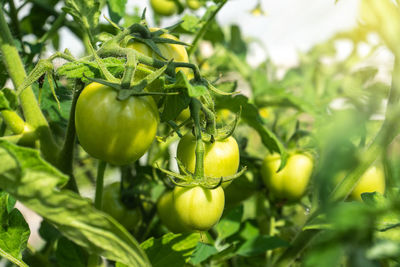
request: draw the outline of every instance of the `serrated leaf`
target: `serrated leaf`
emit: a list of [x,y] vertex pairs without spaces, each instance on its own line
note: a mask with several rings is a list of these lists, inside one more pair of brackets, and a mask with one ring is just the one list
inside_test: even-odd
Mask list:
[[141,246],[146,252],[150,260],[153,267],[162,267],[166,266],[171,267],[179,267],[184,266],[185,262],[187,262],[195,250],[196,246],[200,239],[200,233],[184,234],[176,234],[168,233],[163,236],[159,239],[151,238],[142,243]]
[[136,241],[121,225],[108,215],[97,210],[93,206],[88,200],[71,191],[59,189],[67,182],[68,178],[41,158],[38,151],[33,149],[20,147],[5,141],[0,141],[0,183],[3,189],[11,194],[19,201],[29,208],[55,225],[60,232],[75,243],[85,248],[91,253],[101,255],[112,260],[117,260],[131,266],[149,266],[150,264],[145,254]]

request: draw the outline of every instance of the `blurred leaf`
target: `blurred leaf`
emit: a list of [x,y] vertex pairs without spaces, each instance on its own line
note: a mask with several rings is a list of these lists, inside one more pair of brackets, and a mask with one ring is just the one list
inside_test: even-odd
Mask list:
[[116,23],[118,23],[125,14],[125,8],[127,1],[128,0],[107,0],[107,4],[110,16],[112,21]]
[[68,178],[46,162],[40,158],[38,151],[28,148],[22,148],[4,141],[0,141],[0,162],[5,163],[0,165],[0,182],[2,188],[14,196],[19,201],[56,226],[59,231],[66,237],[85,248],[91,253],[97,254],[113,260],[117,260],[132,266],[148,266],[149,264],[146,256],[134,238],[117,222],[109,216],[95,209],[88,200],[68,190],[61,190],[57,188],[66,184]]
[[0,194],[0,256],[4,257],[16,264],[20,266],[27,266],[22,260],[22,253],[26,248],[28,240],[30,233],[29,227],[21,213],[15,208],[10,210],[9,195],[5,192],[1,191]]
[[243,206],[237,206],[229,211],[226,215],[225,213],[222,218],[216,226],[216,228],[218,235],[218,239],[223,240],[239,231],[243,214]]
[[235,25],[232,25],[230,29],[231,37],[229,44],[229,48],[235,53],[244,57],[246,55],[247,49],[246,43],[242,40],[241,32],[239,26]]
[[366,257],[369,259],[377,260],[390,258],[394,258],[398,260],[400,260],[400,245],[398,241],[397,242],[389,240],[381,240],[376,243],[370,248],[368,249],[366,253]]
[[191,258],[190,259],[190,263],[194,264],[195,265],[199,264],[204,261],[206,260],[213,255],[217,254],[218,252],[218,250],[213,246],[203,243],[199,242],[197,245],[195,250]]
[[184,31],[192,33],[195,33],[201,28],[202,24],[201,20],[195,16],[189,14],[185,14],[182,18],[183,23],[180,24],[180,29],[181,27]]
[[277,237],[263,236],[258,236],[254,238],[246,241],[242,244],[236,252],[239,255],[248,257],[250,256],[254,256],[259,254],[264,253],[269,250],[271,250],[282,247],[286,247],[289,246],[289,243]]
[[316,247],[307,254],[306,257],[304,266],[309,267],[317,267],[321,266],[328,267],[332,267],[341,266],[340,264],[342,260],[343,252],[342,248],[338,244],[332,243],[331,245],[327,246],[318,246]]
[[75,244],[71,241],[64,237],[61,237],[57,242],[56,254],[57,262],[57,266],[62,267],[68,267],[72,266],[77,267],[86,267],[87,265],[87,261],[88,255],[85,250],[82,249],[82,248]]
[[162,267],[166,266],[171,267],[179,267],[184,266],[185,262],[187,262],[192,254],[193,254],[200,239],[200,233],[184,234],[176,234],[168,233],[163,236],[159,239],[151,238],[142,243],[141,246],[146,252],[150,260],[153,267]]

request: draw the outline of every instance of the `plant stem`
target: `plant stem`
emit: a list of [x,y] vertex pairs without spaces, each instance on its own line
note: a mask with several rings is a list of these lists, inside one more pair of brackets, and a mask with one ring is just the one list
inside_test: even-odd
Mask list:
[[17,37],[21,42],[22,44],[22,35],[20,30],[20,26],[18,16],[18,11],[15,6],[14,1],[15,0],[8,0],[9,5],[10,9],[10,18],[12,22],[11,24]]
[[51,27],[37,42],[42,44],[44,43],[57,32],[57,30],[63,26],[66,17],[66,13],[64,12],[62,12],[53,23]]
[[200,115],[201,103],[198,99],[194,98],[193,97],[190,106],[191,117],[192,117],[194,121],[195,133],[196,140],[195,155],[196,159],[195,168],[194,174],[195,178],[200,178],[204,177],[204,161],[205,147],[204,143],[202,139],[200,123]]
[[[45,158],[51,162],[55,161],[58,148],[55,143],[48,124],[42,112],[41,111],[35,96],[31,87],[27,87],[20,95],[19,98],[26,122],[32,127],[32,130],[40,141],[40,148]],[[3,56],[4,64],[11,78],[15,88],[18,88],[23,82],[26,77],[24,66],[16,48],[8,26],[5,20],[3,10],[0,8],[0,49]]]
[[[102,204],[102,199],[104,180],[104,175],[107,163],[103,161],[99,160],[97,171],[96,187],[94,203],[94,207],[99,210],[101,210]],[[98,266],[99,258],[99,256],[95,254],[90,254],[88,260],[88,267],[94,267]]]
[[202,27],[197,33],[193,41],[191,46],[189,47],[188,52],[189,57],[192,55],[197,48],[199,42],[206,32],[209,26],[219,11],[227,2],[227,0],[223,0],[225,1],[220,2],[217,7],[212,14],[208,17],[206,22]]
[[4,110],[0,112],[2,116],[4,121],[14,134],[21,134],[24,130],[25,126],[25,122],[24,121],[15,111],[9,110]]
[[69,180],[66,186],[66,188],[70,189],[79,194],[79,190],[75,178],[73,174],[73,156],[74,152],[76,131],[75,130],[75,109],[78,98],[81,92],[83,87],[83,83],[78,79],[76,82],[71,106],[67,130],[64,143],[62,148],[58,156],[58,168],[63,172],[69,176]]

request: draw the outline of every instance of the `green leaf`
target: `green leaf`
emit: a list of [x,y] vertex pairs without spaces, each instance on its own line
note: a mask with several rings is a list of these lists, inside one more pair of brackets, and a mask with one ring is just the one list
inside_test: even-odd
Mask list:
[[244,206],[240,205],[231,210],[225,215],[225,214],[217,225],[216,228],[218,234],[218,238],[221,240],[225,239],[239,231],[243,214],[243,207]]
[[73,16],[74,20],[79,23],[82,27],[88,31],[88,33],[93,34],[93,37],[96,30],[99,22],[100,10],[100,0],[65,0],[65,6],[61,9]]
[[57,242],[57,246],[55,254],[56,254],[57,262],[57,266],[62,267],[68,267],[72,266],[77,267],[86,267],[87,257],[88,259],[88,254],[80,247],[71,241],[64,237],[61,237]]
[[[98,65],[95,61],[87,61],[81,62],[77,61],[75,62],[70,62],[65,64],[57,69],[57,74],[59,75],[66,76],[66,78],[74,79],[78,78],[83,80],[85,83],[89,81],[83,77],[91,77],[89,78],[101,77],[101,72]],[[118,76],[118,74],[122,74],[124,71],[125,60],[112,57],[101,59],[104,65],[113,76]],[[140,68],[140,66],[137,67]]]
[[217,254],[218,252],[218,250],[213,246],[199,242],[196,247],[195,251],[190,259],[190,263],[191,263],[195,265],[199,264],[204,261],[206,260],[213,255]]
[[268,250],[277,249],[275,248],[285,247],[289,246],[289,243],[277,237],[263,236],[258,236],[254,238],[249,240],[248,240],[242,244],[239,248],[236,253],[239,255],[248,257],[249,256],[254,256],[265,252]]
[[271,152],[278,152],[281,156],[281,163],[280,170],[284,167],[286,163],[288,155],[282,143],[278,139],[273,132],[268,129],[264,126],[261,118],[258,112],[257,107],[252,104],[248,102],[248,98],[242,95],[238,95],[233,97],[222,97],[216,99],[218,107],[228,109],[234,112],[238,112],[241,106],[242,108],[241,117],[248,125],[256,130],[260,136],[263,143]]
[[0,183],[3,189],[11,194],[19,201],[32,210],[52,223],[63,235],[79,245],[85,248],[91,253],[101,255],[112,260],[117,260],[130,266],[149,266],[150,264],[145,254],[136,241],[121,225],[108,215],[96,210],[88,200],[71,191],[59,189],[67,182],[68,178],[42,159],[41,159],[37,150],[19,147],[6,141],[0,141]]
[[186,14],[182,17],[183,23],[180,24],[180,27],[184,30],[191,33],[195,33],[202,27],[200,19],[195,16],[188,14]]
[[19,266],[27,266],[22,260],[22,252],[25,250],[30,233],[29,227],[21,213],[16,209],[12,209],[9,213],[9,195],[4,192],[0,192],[0,256],[4,257],[11,261]]
[[128,0],[107,0],[107,4],[110,16],[112,21],[116,23],[118,23],[125,14],[125,8],[127,1]]
[[200,233],[184,234],[175,234],[169,233],[156,240],[154,237],[147,240],[140,245],[146,252],[150,260],[153,267],[179,267],[184,266],[185,262],[187,262],[195,250],[196,246],[200,239]]

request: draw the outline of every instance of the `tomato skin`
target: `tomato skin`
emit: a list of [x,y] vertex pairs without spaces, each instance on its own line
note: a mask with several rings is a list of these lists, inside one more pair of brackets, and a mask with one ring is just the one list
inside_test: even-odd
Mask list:
[[209,229],[218,222],[223,212],[225,199],[224,192],[221,186],[214,189],[207,189],[200,186],[196,186],[190,188],[176,187],[173,192],[174,204],[178,218],[186,227],[194,231],[205,231]]
[[154,101],[151,97],[131,97],[122,101],[116,100],[117,92],[110,87],[97,83],[91,83],[85,87],[78,99],[76,107],[75,118],[76,132],[81,145],[85,151],[94,157],[115,165],[122,165],[134,162],[145,153],[155,138],[159,119],[158,111]]
[[281,161],[280,155],[276,154],[266,156],[262,164],[261,172],[264,182],[272,194],[279,199],[297,200],[303,196],[305,192],[311,176],[313,168],[313,161],[311,157],[307,155],[298,153],[289,155],[286,166],[279,172],[276,172],[279,168]]
[[[237,173],[240,159],[238,145],[235,139],[231,136],[223,140],[212,143],[205,143],[204,166],[204,172],[205,176],[213,177],[215,178],[231,176]],[[178,145],[177,152],[177,157],[190,172],[194,172],[195,168],[195,154],[196,140],[194,136],[189,132],[181,138]]]
[[120,189],[120,182],[115,182],[105,187],[103,191],[102,210],[110,215],[115,219],[129,231],[134,230],[139,223],[142,219],[142,215],[140,209],[138,208],[133,209],[129,209],[123,204],[121,200]]
[[[350,198],[355,200],[362,201],[361,194],[369,192],[378,192],[384,195],[385,189],[385,177],[383,169],[379,166],[372,166],[366,170],[360,178],[357,184],[353,190],[350,194]],[[340,172],[337,176],[335,180],[335,184],[337,184],[346,176],[345,172]]]
[[157,14],[165,16],[170,16],[176,13],[177,11],[177,7],[175,3],[171,0],[150,0],[150,4],[152,8]]
[[187,232],[191,231],[179,220],[174,204],[173,197],[173,191],[168,191],[161,195],[157,203],[157,209],[158,215],[160,219],[163,223],[171,232],[176,233],[180,233]]
[[193,10],[195,10],[199,9],[202,5],[202,3],[200,1],[196,0],[186,0],[186,3],[189,8]]

